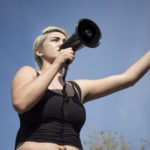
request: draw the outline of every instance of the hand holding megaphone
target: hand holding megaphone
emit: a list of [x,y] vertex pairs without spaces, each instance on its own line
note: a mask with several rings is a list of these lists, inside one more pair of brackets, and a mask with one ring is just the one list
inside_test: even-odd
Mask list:
[[[92,48],[94,48],[98,46],[101,42],[102,36],[102,34],[99,28],[96,23],[95,24],[92,20],[86,19],[81,19],[77,24],[75,29],[75,33],[61,45],[60,49],[66,49],[64,48],[72,47],[72,48],[74,51],[75,52],[80,49],[84,47],[85,46]],[[64,66],[65,68],[64,77],[63,75],[64,81],[66,76],[69,63],[69,61],[66,61]]]

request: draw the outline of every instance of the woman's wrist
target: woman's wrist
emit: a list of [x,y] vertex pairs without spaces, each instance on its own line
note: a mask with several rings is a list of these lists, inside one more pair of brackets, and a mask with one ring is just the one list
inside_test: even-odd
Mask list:
[[58,71],[63,68],[64,65],[65,64],[58,61],[54,61],[53,64],[54,67],[59,69],[58,70]]

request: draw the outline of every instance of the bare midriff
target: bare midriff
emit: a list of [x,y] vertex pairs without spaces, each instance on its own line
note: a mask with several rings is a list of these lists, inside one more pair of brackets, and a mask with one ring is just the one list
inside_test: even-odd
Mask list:
[[62,146],[57,144],[51,143],[44,143],[30,142],[26,142],[24,143],[17,148],[16,150],[79,150],[79,149],[73,146],[66,145]]

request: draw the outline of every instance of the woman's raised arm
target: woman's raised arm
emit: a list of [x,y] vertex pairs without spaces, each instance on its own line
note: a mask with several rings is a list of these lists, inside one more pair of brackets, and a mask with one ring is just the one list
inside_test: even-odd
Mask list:
[[86,103],[87,102],[110,94],[118,91],[129,87],[134,85],[150,68],[150,49],[147,53],[134,64],[122,74],[118,75],[111,76],[107,78],[95,80],[78,80],[74,81],[77,82],[81,88],[82,94],[82,103]]

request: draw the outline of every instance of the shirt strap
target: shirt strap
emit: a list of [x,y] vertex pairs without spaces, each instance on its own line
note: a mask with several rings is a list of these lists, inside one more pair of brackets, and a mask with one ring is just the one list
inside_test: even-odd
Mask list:
[[73,81],[69,81],[69,84],[70,82],[73,87],[73,89],[74,87],[76,92],[77,90],[79,97],[80,101],[82,97],[81,87],[80,89],[80,87],[77,83]]

